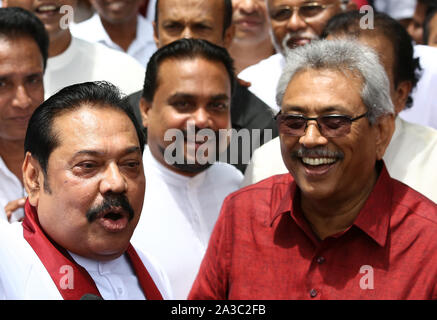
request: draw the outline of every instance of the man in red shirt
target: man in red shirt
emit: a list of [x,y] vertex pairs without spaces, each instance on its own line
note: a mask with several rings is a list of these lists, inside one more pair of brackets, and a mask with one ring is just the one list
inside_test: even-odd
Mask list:
[[225,201],[196,280],[190,294],[189,299],[437,299],[437,205],[407,186],[391,178],[381,160],[394,130],[394,111],[390,96],[389,80],[374,51],[356,42],[345,40],[315,41],[291,51],[278,85],[277,100],[282,109],[277,119],[280,133],[282,157],[290,174],[275,176],[231,194]]

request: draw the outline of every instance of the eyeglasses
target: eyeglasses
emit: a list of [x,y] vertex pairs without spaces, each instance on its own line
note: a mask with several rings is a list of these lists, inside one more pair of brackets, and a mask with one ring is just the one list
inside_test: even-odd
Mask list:
[[325,137],[340,137],[350,133],[352,122],[367,116],[368,112],[365,113],[354,118],[346,115],[327,115],[316,117],[306,117],[302,115],[286,114],[282,114],[281,110],[274,118],[277,122],[280,133],[291,136],[296,136],[300,137],[305,135],[306,130],[308,126],[308,121],[312,120],[316,120],[320,133]]
[[305,21],[309,20],[316,17],[320,14],[327,8],[336,5],[334,4],[327,4],[323,5],[315,2],[313,3],[307,3],[300,6],[281,6],[276,8],[272,8],[269,13],[272,20],[279,21],[277,22],[282,22],[290,19],[293,14],[294,10],[297,10],[299,16]]

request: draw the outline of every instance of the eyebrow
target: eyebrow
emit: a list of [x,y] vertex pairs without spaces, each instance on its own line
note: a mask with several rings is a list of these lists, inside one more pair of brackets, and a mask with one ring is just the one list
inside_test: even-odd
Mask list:
[[[197,97],[196,95],[184,93],[175,93],[168,98],[169,101],[175,99],[196,99]],[[211,100],[228,100],[231,98],[226,94],[217,94],[210,97]]]
[[[318,112],[323,113],[338,112],[347,114],[351,111],[349,110],[343,106],[339,105],[334,105],[330,106],[322,107]],[[287,109],[287,112],[293,111],[294,112],[298,112],[304,114],[308,111],[308,109],[304,107],[296,105],[289,105],[285,104],[282,109]]]
[[[77,152],[73,155],[73,159],[74,158],[78,156],[85,155],[95,156],[96,157],[103,156],[107,153],[102,151],[96,150],[88,150],[84,149],[86,150],[81,150]],[[124,155],[130,154],[133,153],[137,153],[141,155],[141,149],[137,146],[132,146],[134,147],[129,147],[125,149],[122,153]]]

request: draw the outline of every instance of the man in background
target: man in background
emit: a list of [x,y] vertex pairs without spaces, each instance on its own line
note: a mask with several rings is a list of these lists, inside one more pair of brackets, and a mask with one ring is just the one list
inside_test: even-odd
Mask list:
[[[155,41],[158,48],[182,38],[194,38],[203,39],[224,48],[229,48],[233,38],[234,30],[232,23],[232,5],[231,0],[191,0],[187,1],[171,0],[158,0],[156,4],[155,19],[153,24]],[[243,172],[250,160],[253,150],[267,141],[278,135],[277,128],[273,120],[273,114],[267,105],[250,92],[247,87],[237,82],[231,103],[231,121],[232,127],[236,132],[232,136],[230,146],[235,145],[234,151],[229,150],[227,158],[220,160],[230,163]],[[141,90],[129,96],[129,100],[134,109],[138,110]]]
[[251,83],[249,90],[271,107],[276,114],[280,109],[276,102],[276,86],[285,62],[285,55],[287,50],[309,43],[314,40],[319,38],[327,21],[336,14],[348,9],[357,8],[354,2],[346,0],[322,0],[315,2],[310,2],[303,0],[267,0],[267,8],[270,19],[270,26],[272,33],[272,39],[275,45],[276,50],[276,54],[246,69],[238,75],[240,78]]
[[143,118],[143,124],[147,129],[147,144],[143,159],[147,184],[142,216],[133,237],[133,243],[158,259],[168,275],[176,299],[186,299],[197,272],[222,203],[226,196],[239,188],[243,175],[234,167],[226,163],[216,162],[216,155],[227,148],[228,140],[225,133],[230,129],[231,101],[235,82],[231,58],[225,49],[200,39],[180,39],[160,48],[152,57],[148,65],[143,93],[140,104]]
[[229,48],[229,52],[234,60],[236,74],[238,74],[247,67],[255,64],[262,60],[267,58],[274,54],[275,52],[271,38],[266,4],[265,0],[232,0],[233,12],[233,23],[235,27],[235,34],[232,42]]
[[109,2],[102,0],[90,0],[96,12],[91,18],[79,24],[71,26],[72,35],[90,42],[99,42],[111,48],[128,54],[134,58],[145,68],[151,55],[157,50],[153,38],[153,28],[151,22],[137,12],[143,0],[126,0],[115,2]]
[[41,21],[31,13],[21,8],[0,8],[0,220],[16,221],[24,217],[24,210],[20,209],[12,215],[12,210],[5,208],[8,203],[20,199],[18,207],[23,206],[26,194],[23,184],[23,178],[21,169],[24,159],[24,142],[26,130],[30,117],[34,111],[44,101],[44,94],[43,77],[47,62],[49,41],[48,36]]
[[[3,0],[3,7],[21,7],[35,14],[43,23],[49,35],[49,57],[44,77],[45,99],[64,87],[81,82],[106,80],[111,82],[121,89],[125,94],[129,94],[141,88],[141,84],[144,78],[144,68],[133,58],[125,54],[96,43],[91,43],[72,36],[69,26],[71,15],[76,5],[76,0],[53,0],[49,4],[35,0]],[[67,11],[61,11],[62,6],[66,6]]]

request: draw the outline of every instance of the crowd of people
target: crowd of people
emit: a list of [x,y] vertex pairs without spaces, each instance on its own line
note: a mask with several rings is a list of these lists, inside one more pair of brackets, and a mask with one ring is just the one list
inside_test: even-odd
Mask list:
[[0,241],[0,299],[12,300],[57,299],[151,300],[302,299],[437,299],[437,173],[433,167],[437,158],[437,0],[114,0],[2,0],[0,7]]

